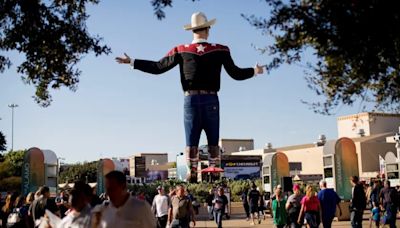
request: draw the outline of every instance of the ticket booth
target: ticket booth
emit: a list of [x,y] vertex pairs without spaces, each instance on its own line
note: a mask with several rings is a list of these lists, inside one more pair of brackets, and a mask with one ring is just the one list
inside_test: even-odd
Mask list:
[[385,161],[384,165],[385,169],[385,177],[389,180],[392,187],[399,185],[400,185],[400,178],[399,180],[400,174],[400,163],[399,161],[393,152],[387,152],[384,159]]
[[287,156],[284,153],[280,152],[276,152],[272,153],[269,153],[264,156],[262,172],[264,191],[268,194],[272,194],[274,188],[279,184],[283,184],[279,182],[281,181],[283,177],[287,177],[290,176],[289,169],[289,164]]
[[348,205],[352,197],[352,187],[350,183],[350,176],[359,176],[358,159],[354,142],[349,138],[344,137],[337,140],[328,141],[324,146],[323,153],[323,165],[324,171],[323,176],[327,183],[327,188],[333,188],[337,193],[343,201],[341,202],[342,215],[338,220],[347,220],[350,218],[350,214]]

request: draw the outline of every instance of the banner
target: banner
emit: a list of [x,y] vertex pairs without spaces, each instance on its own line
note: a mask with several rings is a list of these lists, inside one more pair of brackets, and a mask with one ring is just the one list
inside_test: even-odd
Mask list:
[[335,160],[334,158],[336,175],[335,179],[336,185],[336,191],[342,199],[348,200],[352,198],[352,187],[350,183],[350,176],[359,176],[358,163],[357,155],[355,145],[351,139],[347,138],[340,138],[335,145]]
[[385,174],[385,160],[380,154],[379,157],[379,171],[380,169],[379,173],[382,178]]
[[27,195],[30,192],[36,192],[41,185],[42,187],[45,183],[45,172],[44,155],[42,151],[38,148],[33,147],[35,148],[31,148],[25,153],[22,174],[22,191],[23,195]]
[[259,161],[232,161],[224,162],[223,160],[222,165],[223,170],[224,168],[224,177],[225,177],[232,180],[247,180],[256,179],[261,177],[261,172],[260,165]]

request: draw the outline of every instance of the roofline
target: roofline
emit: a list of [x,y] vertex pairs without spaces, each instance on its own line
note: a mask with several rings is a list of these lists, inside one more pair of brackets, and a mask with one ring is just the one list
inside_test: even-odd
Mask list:
[[375,117],[379,116],[384,117],[400,117],[400,114],[398,113],[387,113],[369,112],[361,112],[363,113],[354,114],[343,116],[338,117],[337,120],[343,120],[355,118],[359,117],[370,116]]
[[254,139],[220,139],[220,141],[254,141]]

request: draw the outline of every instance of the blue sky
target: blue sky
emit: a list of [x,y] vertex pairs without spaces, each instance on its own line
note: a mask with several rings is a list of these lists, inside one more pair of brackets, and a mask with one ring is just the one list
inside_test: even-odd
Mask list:
[[[47,108],[39,107],[31,97],[34,93],[34,88],[30,85],[24,85],[15,69],[24,56],[13,53],[9,55],[13,62],[13,67],[0,75],[0,129],[6,135],[9,149],[11,148],[11,111],[7,104],[15,103],[20,106],[15,110],[14,149],[23,149],[35,146],[44,149],[51,149],[68,162],[89,161],[104,157],[122,157],[142,152],[168,152],[171,159],[184,148],[183,109],[183,94],[180,84],[178,66],[163,75],[150,75],[116,63],[113,58],[126,52],[132,57],[144,59],[158,60],[177,44],[191,43],[192,33],[183,30],[183,25],[190,23],[190,17],[193,12],[200,11],[205,12],[209,19],[217,18],[217,24],[211,29],[209,41],[229,45],[234,62],[241,67],[251,67],[257,62],[264,64],[272,59],[267,55],[261,55],[251,45],[262,46],[272,42],[271,38],[254,29],[239,14],[267,15],[269,11],[268,7],[264,2],[256,0],[236,1],[228,0],[174,1],[174,6],[165,10],[167,17],[161,21],[157,20],[149,1],[103,1],[98,5],[89,7],[90,18],[88,22],[88,28],[91,34],[97,34],[104,38],[104,42],[112,49],[112,54],[95,57],[91,55],[84,56],[78,67],[82,70],[78,91],[74,93],[65,88],[52,92],[53,104]],[[245,81],[234,81],[223,71],[220,95],[221,111],[221,138],[253,138],[257,149],[269,141],[275,146],[280,146],[315,142],[319,134],[325,134],[328,139],[337,137],[336,120],[337,116],[359,112],[359,107],[344,107],[334,116],[323,116],[312,112],[301,100],[315,101],[319,99],[307,86],[304,76],[304,69],[298,66],[289,66],[285,65],[269,74],[265,74]],[[311,57],[306,55],[306,60],[312,61]],[[201,143],[206,143],[204,134]]]

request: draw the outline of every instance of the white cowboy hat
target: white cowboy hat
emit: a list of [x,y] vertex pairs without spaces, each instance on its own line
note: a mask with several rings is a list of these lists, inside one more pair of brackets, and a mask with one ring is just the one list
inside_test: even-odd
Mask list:
[[214,24],[215,24],[216,20],[217,19],[213,19],[209,21],[208,22],[207,18],[204,13],[200,12],[195,12],[197,13],[193,13],[191,17],[191,24],[184,25],[184,29],[187,30],[194,30],[209,27]]

